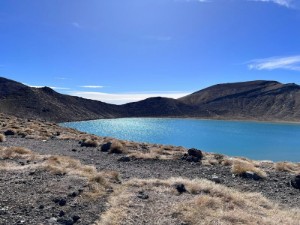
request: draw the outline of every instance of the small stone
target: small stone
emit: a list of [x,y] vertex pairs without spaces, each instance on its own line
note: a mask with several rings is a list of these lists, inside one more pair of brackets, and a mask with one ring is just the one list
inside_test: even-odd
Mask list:
[[7,136],[14,135],[15,135],[15,131],[13,130],[8,130],[3,133]]
[[107,143],[102,145],[101,147],[101,151],[104,152],[108,152],[109,151],[112,144],[111,142],[107,142]]
[[73,219],[70,219],[60,218],[56,221],[63,225],[73,225],[74,223]]
[[54,202],[57,204],[60,204],[58,205],[62,206],[66,205],[66,199],[62,198],[54,198],[53,201]]
[[59,213],[59,217],[63,217],[65,214],[65,212],[64,211],[60,211]]
[[254,180],[258,180],[262,179],[259,175],[254,172],[250,171],[247,171],[243,173],[240,175],[244,178],[253,179]]
[[126,156],[122,157],[117,160],[120,162],[129,162],[131,160],[130,157]]
[[58,203],[61,207],[62,206],[66,205],[66,200],[65,199],[61,199]]
[[67,196],[71,197],[75,197],[79,194],[78,193],[74,191],[75,192],[72,192]]
[[77,215],[74,215],[72,218],[74,223],[76,223],[81,217]]
[[213,175],[211,179],[213,181],[216,183],[221,183],[221,180],[218,176],[214,175]]
[[292,184],[290,185],[296,189],[300,189],[300,175],[296,175],[291,181],[290,183]]
[[138,198],[143,199],[147,199],[150,197],[148,195],[143,192],[145,191],[139,191],[138,195],[137,196]]
[[39,208],[40,209],[44,209],[44,205],[40,205]]
[[181,194],[185,192],[187,192],[187,191],[184,184],[175,184],[175,187],[177,191]]

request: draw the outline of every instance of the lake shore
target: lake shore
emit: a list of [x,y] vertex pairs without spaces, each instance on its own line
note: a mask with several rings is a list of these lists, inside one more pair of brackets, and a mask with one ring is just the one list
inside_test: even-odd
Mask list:
[[[294,164],[277,164],[270,162],[262,162],[241,158],[233,158],[222,155],[203,152],[201,157],[195,157],[186,149],[181,147],[129,142],[91,135],[68,128],[64,128],[52,123],[14,118],[1,115],[1,121],[2,125],[1,132],[11,131],[10,135],[6,135],[6,140],[0,144],[2,191],[7,193],[0,203],[4,208],[5,215],[0,219],[0,223],[17,223],[24,220],[29,224],[69,224],[94,224],[111,224],[104,221],[118,221],[113,224],[123,224],[130,220],[132,224],[154,224],[154,218],[165,218],[165,222],[160,224],[176,224],[181,223],[198,224],[189,217],[187,213],[177,208],[182,202],[181,209],[185,208],[196,199],[206,196],[213,201],[225,201],[225,199],[235,199],[228,202],[239,211],[238,195],[243,195],[243,199],[251,199],[250,194],[263,201],[257,205],[253,205],[250,214],[238,215],[240,220],[233,219],[230,224],[237,224],[242,220],[246,224],[251,224],[247,215],[263,217],[267,221],[274,221],[266,224],[276,224],[279,220],[275,215],[286,215],[281,218],[282,224],[297,224],[300,218],[295,217],[299,201],[299,190],[291,186],[291,181],[299,171],[285,166]],[[278,213],[271,215],[263,210],[259,204],[263,204]],[[161,209],[168,207],[170,214],[163,210],[161,215],[155,213],[153,209]],[[243,176],[242,167],[256,175]],[[109,142],[114,144],[114,149],[110,148],[106,151],[104,147]],[[210,211],[206,211],[203,219],[210,221]],[[217,208],[231,215],[235,218],[230,209]],[[182,194],[178,185],[183,185],[187,191]],[[145,222],[141,222],[141,217],[133,217],[137,214],[144,215]],[[202,210],[217,210],[208,205]],[[287,212],[295,209],[295,214],[287,216]],[[250,202],[243,202],[245,208],[250,207]],[[41,186],[40,182],[45,183],[49,187]],[[94,201],[88,200],[92,194]],[[131,206],[123,204],[131,201]],[[280,204],[280,208],[276,208],[276,204]],[[32,192],[33,186],[37,191]],[[261,196],[253,193],[260,192]],[[142,212],[141,208],[148,209]]]

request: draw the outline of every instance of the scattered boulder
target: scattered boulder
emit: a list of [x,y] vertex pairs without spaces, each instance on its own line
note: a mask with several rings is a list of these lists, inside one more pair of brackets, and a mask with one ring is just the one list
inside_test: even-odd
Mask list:
[[127,162],[131,161],[130,157],[126,156],[122,157],[117,160],[120,162]]
[[64,211],[60,211],[59,213],[59,217],[63,217],[65,214],[65,212]]
[[72,218],[74,223],[76,223],[81,217],[77,215],[74,215]]
[[101,146],[101,151],[104,152],[108,152],[110,150],[112,143],[110,142],[108,142],[104,144]]
[[138,198],[143,199],[147,199],[150,197],[148,195],[143,192],[145,191],[139,191],[138,195],[137,196]]
[[239,175],[241,176],[241,177],[249,179],[257,180],[261,180],[263,178],[256,173],[251,171],[247,171]]
[[60,224],[65,225],[73,225],[74,223],[73,219],[67,218],[60,218],[56,221]]
[[16,133],[16,131],[11,129],[7,130],[3,133],[7,136],[15,135]]
[[181,184],[176,184],[174,185],[177,191],[181,194],[185,192],[187,192],[187,191],[184,184],[180,183]]
[[296,175],[291,181],[292,188],[293,187],[297,189],[300,189],[300,175]]
[[199,159],[200,161],[203,157],[203,155],[202,151],[194,148],[188,150],[188,155]]
[[66,201],[67,203],[66,199],[62,198],[54,198],[53,201],[55,203],[61,206],[62,206],[66,205]]
[[194,148],[190,149],[189,149],[187,154],[185,154],[180,158],[183,160],[185,160],[189,162],[200,162],[203,157],[203,155],[202,151]]

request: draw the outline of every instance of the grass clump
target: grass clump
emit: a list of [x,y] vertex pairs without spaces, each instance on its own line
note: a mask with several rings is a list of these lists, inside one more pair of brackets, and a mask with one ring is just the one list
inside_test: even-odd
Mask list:
[[[102,214],[100,220],[94,224],[101,225],[122,225],[129,221],[132,224],[141,224],[140,217],[149,224],[179,224],[202,225],[212,224],[229,225],[238,225],[242,224],[249,225],[257,224],[268,225],[286,224],[293,225],[299,224],[300,216],[300,209],[287,209],[279,206],[270,201],[258,193],[244,193],[204,179],[197,179],[191,180],[183,178],[170,178],[166,180],[154,179],[131,179],[118,188],[109,198],[109,203],[110,207],[106,212]],[[184,185],[187,191],[183,194],[179,195],[175,187],[176,183]],[[138,200],[137,193],[142,192],[149,194],[149,200]]]
[[83,140],[81,143],[81,147],[99,147],[100,144],[98,140],[88,139],[87,140]]
[[29,156],[33,156],[33,152],[31,150],[21,147],[0,147],[0,159],[10,159],[25,158]]
[[6,140],[6,138],[4,134],[0,134],[0,142],[5,142]]
[[231,168],[232,173],[236,175],[241,176],[245,175],[246,172],[252,172],[259,176],[261,178],[266,178],[267,176],[267,174],[261,169],[257,167],[255,167],[255,165],[249,161],[242,160],[236,159],[234,161],[233,159],[232,170]]
[[109,150],[109,153],[114,154],[118,154],[127,153],[127,151],[125,147],[120,141],[116,140],[114,140],[114,142],[113,140]]
[[276,171],[285,172],[293,173],[296,174],[300,174],[300,163],[284,162],[277,162],[279,163],[275,163],[274,167]]

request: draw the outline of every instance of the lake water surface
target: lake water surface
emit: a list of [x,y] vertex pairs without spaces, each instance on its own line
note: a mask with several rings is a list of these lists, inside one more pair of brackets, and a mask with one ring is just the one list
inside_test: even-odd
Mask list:
[[300,162],[300,124],[267,123],[257,122],[246,122],[211,120],[187,119],[143,118],[122,118],[120,119],[103,119],[91,121],[63,123],[62,125],[68,127],[75,128],[81,131],[102,136],[114,137],[120,139],[133,141],[182,146],[189,148],[194,147],[209,152],[215,152],[233,156],[242,156],[254,159],[280,161],[288,160]]

